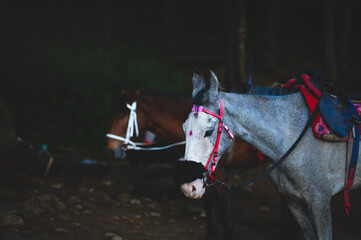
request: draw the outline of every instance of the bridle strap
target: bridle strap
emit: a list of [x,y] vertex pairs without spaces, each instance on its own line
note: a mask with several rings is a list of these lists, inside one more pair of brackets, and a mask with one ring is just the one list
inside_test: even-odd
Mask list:
[[223,122],[223,105],[221,99],[219,99],[220,105],[220,114],[218,115],[206,109],[205,109],[201,106],[196,106],[194,105],[192,110],[196,112],[201,111],[211,115],[215,117],[219,120],[218,127],[218,129],[216,141],[213,149],[206,164],[205,168],[206,168],[208,172],[208,177],[209,175],[212,179],[211,172],[212,174],[215,170],[216,165],[218,157],[218,149],[222,132],[224,126],[225,129],[232,139],[234,138],[233,134],[231,133],[229,129]]

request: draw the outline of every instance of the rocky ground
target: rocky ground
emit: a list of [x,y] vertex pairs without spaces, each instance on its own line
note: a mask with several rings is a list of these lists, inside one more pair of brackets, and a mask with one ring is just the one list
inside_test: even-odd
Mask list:
[[[46,177],[42,172],[31,171],[7,163],[3,160],[0,169],[0,239],[5,240],[100,240],[128,240],[183,239],[192,240],[205,238],[206,222],[202,200],[191,200],[184,198],[174,186],[169,174],[169,164],[152,164],[145,167],[136,167],[126,162],[114,162],[107,165],[71,165],[61,168],[55,165]],[[234,239],[250,239],[254,240],[273,239],[280,239],[282,207],[278,194],[267,177],[252,185],[230,192],[230,217],[234,230]],[[336,196],[332,203],[333,211],[334,239],[361,239],[361,192],[352,192],[350,196],[352,209],[350,218],[344,213],[342,196]],[[245,172],[235,182],[251,177],[259,173],[262,169],[253,169]],[[222,239],[219,233],[217,239]]]

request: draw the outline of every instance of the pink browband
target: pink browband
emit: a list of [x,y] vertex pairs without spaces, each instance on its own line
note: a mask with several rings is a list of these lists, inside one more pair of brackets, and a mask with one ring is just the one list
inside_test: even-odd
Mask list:
[[[230,131],[227,126],[222,123],[223,119],[223,105],[221,99],[219,99],[220,103],[220,114],[218,115],[208,110],[203,108],[203,106],[199,106],[193,105],[192,110],[195,113],[204,112],[213,116],[219,119],[219,121],[217,137],[214,147],[205,167],[210,173],[214,172],[215,171],[215,167],[217,162],[218,150],[220,139],[223,128],[224,126],[224,128],[232,139],[234,138],[233,134]],[[213,156],[213,160],[212,162],[212,158]]]

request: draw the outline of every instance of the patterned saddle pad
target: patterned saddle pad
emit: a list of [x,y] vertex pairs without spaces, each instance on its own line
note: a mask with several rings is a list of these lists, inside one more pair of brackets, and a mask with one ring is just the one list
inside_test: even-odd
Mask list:
[[[343,137],[334,133],[331,129],[327,124],[324,118],[319,112],[316,118],[313,122],[312,125],[313,132],[316,138],[320,139],[334,142],[341,141],[347,141],[350,136]],[[312,84],[311,79],[308,75],[302,74],[301,76],[303,80],[304,84],[299,84],[294,87],[297,88],[301,91],[310,110],[311,115],[320,100],[322,93]],[[361,100],[352,100],[353,103],[358,113],[361,114]],[[283,86],[287,88],[291,86],[297,79],[291,79]],[[360,124],[359,127],[360,130]]]

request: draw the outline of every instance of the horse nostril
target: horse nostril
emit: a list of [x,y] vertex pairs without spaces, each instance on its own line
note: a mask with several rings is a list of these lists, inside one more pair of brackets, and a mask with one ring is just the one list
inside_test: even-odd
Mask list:
[[191,190],[192,193],[196,192],[196,188],[193,184],[192,187],[192,192]]

